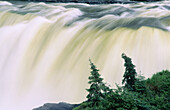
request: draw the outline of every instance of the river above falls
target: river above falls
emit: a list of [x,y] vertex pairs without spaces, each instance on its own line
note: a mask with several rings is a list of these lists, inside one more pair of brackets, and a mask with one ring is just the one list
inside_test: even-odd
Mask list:
[[1,73],[0,82],[0,109],[5,110],[29,110],[37,107],[45,103],[55,103],[59,102],[78,103],[84,101],[87,93],[85,89],[88,88],[88,77],[90,73],[89,65],[88,61],[90,57],[94,63],[100,70],[102,76],[108,84],[114,87],[116,83],[121,84],[122,76],[124,71],[123,60],[120,54],[125,53],[132,58],[134,64],[136,65],[137,73],[149,77],[156,72],[167,69],[170,69],[170,1],[166,1],[150,3],[122,4],[96,4],[92,5],[83,3],[55,3],[33,2],[12,2],[0,1],[0,75]]

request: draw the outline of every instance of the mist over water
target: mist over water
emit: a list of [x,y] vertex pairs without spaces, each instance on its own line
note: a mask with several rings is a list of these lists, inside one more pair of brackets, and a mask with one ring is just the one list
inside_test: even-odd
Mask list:
[[88,77],[90,74],[89,63],[88,61],[90,57],[94,63],[100,70],[102,76],[108,84],[114,87],[116,83],[121,84],[122,76],[124,71],[123,60],[120,55],[125,52],[132,60],[136,67],[138,74],[143,74],[146,78],[151,77],[153,73],[158,72],[164,69],[170,69],[170,2],[168,1],[151,3],[123,4],[92,5],[79,3],[44,3],[22,2],[12,3],[0,1],[0,75],[0,106],[2,110],[29,110],[45,103],[55,103],[65,101],[71,103],[79,103],[85,100],[86,94],[87,94],[85,89],[88,88]]

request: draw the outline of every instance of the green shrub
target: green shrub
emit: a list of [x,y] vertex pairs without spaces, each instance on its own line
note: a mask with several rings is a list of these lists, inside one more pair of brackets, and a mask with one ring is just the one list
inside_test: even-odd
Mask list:
[[147,86],[149,86],[149,87],[154,93],[159,95],[162,94],[166,94],[166,96],[169,92],[170,94],[170,72],[168,70],[164,70],[166,71],[159,72],[153,75],[151,79],[149,77],[147,80]]
[[146,85],[149,87],[151,94],[149,98],[150,105],[154,106],[158,109],[168,110],[169,107],[170,109],[170,71],[166,70],[165,71],[159,72],[153,75],[152,78],[148,78],[146,81]]
[[104,83],[103,82],[103,78],[101,78],[99,73],[97,72],[99,71],[94,64],[93,64],[90,59],[91,70],[91,74],[89,77],[89,81],[90,87],[91,88],[87,89],[88,93],[87,97],[87,101],[86,101],[82,103],[77,107],[73,109],[76,110],[169,110],[170,106],[170,76],[170,71],[166,70],[155,74],[152,77],[145,80],[144,76],[140,75],[138,77],[135,68],[134,70],[135,65],[132,64],[131,58],[128,57],[124,54],[122,54],[122,57],[125,61],[125,65],[124,63],[125,69],[124,78],[121,82],[126,85],[122,87],[117,85],[117,89],[111,89]]

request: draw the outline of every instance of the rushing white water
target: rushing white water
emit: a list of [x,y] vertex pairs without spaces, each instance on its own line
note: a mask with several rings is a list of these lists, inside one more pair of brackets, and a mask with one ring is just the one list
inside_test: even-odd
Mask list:
[[123,62],[120,54],[125,53],[132,58],[133,62],[136,66],[137,72],[144,74],[144,76],[149,77],[154,73],[166,69],[170,69],[170,2],[168,1],[152,3],[124,4],[90,5],[86,4],[62,3],[63,4],[55,3],[36,3],[18,2],[12,3],[0,1],[0,75],[0,110],[29,110],[48,102],[58,102],[65,101],[71,103],[78,103],[84,101],[87,93],[85,89],[88,88],[88,77],[90,73],[88,58],[91,58],[92,60],[100,70],[100,72],[107,83],[114,87],[115,83],[121,84],[122,75],[124,71]]

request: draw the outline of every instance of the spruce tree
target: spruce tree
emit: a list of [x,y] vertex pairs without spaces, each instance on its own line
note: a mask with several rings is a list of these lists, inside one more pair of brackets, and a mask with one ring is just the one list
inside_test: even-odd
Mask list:
[[134,84],[135,86],[136,76],[137,74],[135,69],[135,65],[132,64],[131,58],[127,57],[123,52],[122,57],[124,59],[125,63],[124,62],[125,70],[123,77],[122,84],[125,84],[125,88],[129,89],[130,90],[134,91],[135,89]]
[[91,73],[89,77],[88,76],[89,81],[88,83],[90,84],[90,88],[88,89],[86,89],[88,93],[87,97],[86,95],[87,101],[83,102],[80,106],[75,109],[76,110],[105,110],[105,106],[103,106],[103,103],[107,103],[108,101],[107,97],[111,95],[113,91],[114,90],[109,88],[111,87],[106,86],[106,83],[103,83],[103,79],[99,73],[99,71],[96,67],[89,58],[91,68],[90,66],[91,72],[89,73]]
[[88,89],[86,89],[89,93],[86,98],[89,100],[87,101],[95,102],[93,103],[100,101],[102,94],[101,86],[102,84],[103,78],[101,78],[99,73],[97,72],[99,71],[96,67],[91,61],[90,59],[89,59],[91,67],[91,74],[88,79],[89,79],[89,82],[88,83],[90,84],[90,88]]
[[90,59],[89,59],[91,67],[91,73],[88,79],[89,79],[90,88],[85,90],[89,91],[88,92],[88,94],[86,98],[88,99],[87,102],[88,102],[87,106],[90,107],[96,107],[94,106],[98,107],[100,103],[106,100],[106,97],[107,95],[112,93],[112,89],[109,89],[111,88],[105,85],[107,84],[103,83],[103,77],[102,79],[100,73],[99,75],[99,71],[96,67],[91,61]]

